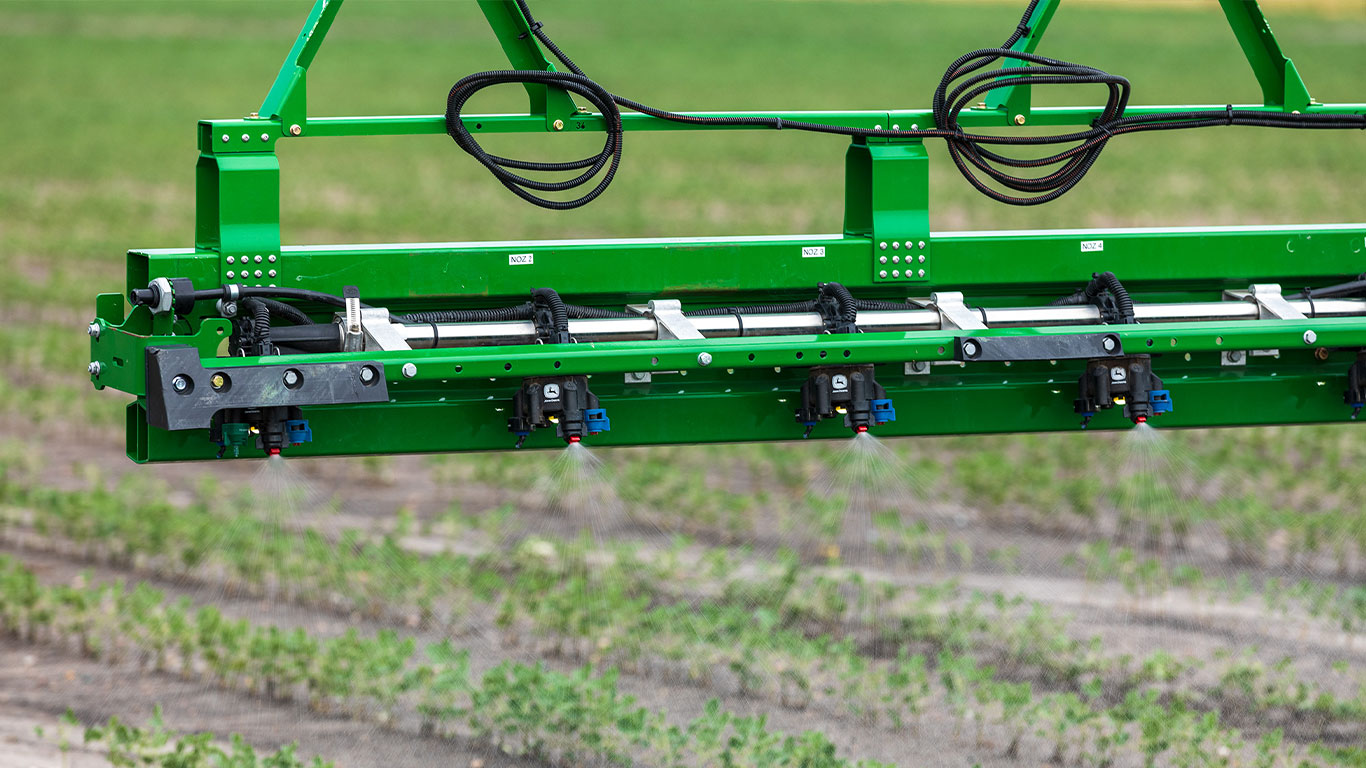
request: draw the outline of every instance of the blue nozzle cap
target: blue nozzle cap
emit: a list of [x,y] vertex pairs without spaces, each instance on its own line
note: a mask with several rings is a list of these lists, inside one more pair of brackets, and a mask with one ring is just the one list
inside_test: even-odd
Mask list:
[[606,431],[610,431],[610,420],[606,414],[605,409],[589,409],[584,411],[584,422],[586,431],[590,433],[597,433]]
[[1151,390],[1149,393],[1149,403],[1154,414],[1171,412],[1174,408],[1169,390]]
[[876,424],[883,424],[887,422],[896,420],[896,412],[890,399],[875,399],[870,401],[870,405],[872,417]]
[[287,437],[287,441],[292,445],[297,445],[312,441],[313,437],[308,421],[300,419],[301,420],[289,420],[285,422],[285,429]]

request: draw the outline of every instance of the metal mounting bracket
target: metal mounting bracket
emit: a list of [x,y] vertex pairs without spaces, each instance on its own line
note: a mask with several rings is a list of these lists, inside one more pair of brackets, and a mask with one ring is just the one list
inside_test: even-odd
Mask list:
[[1251,301],[1257,304],[1259,311],[1259,319],[1303,320],[1307,317],[1285,300],[1280,284],[1252,284],[1247,291],[1225,291],[1225,299]]
[[208,429],[215,413],[227,408],[251,408],[387,402],[389,398],[382,363],[370,361],[335,363],[285,364],[204,368],[198,350],[191,347],[148,347],[147,352],[147,415],[150,426],[171,430]]
[[677,300],[652,300],[644,307],[632,306],[633,310],[640,311],[643,315],[654,319],[657,324],[657,338],[661,340],[675,339],[682,340],[702,339],[706,338],[683,313],[681,307],[681,302]]
[[396,351],[407,351],[412,350],[404,336],[398,330],[390,319],[389,309],[384,308],[363,308],[359,310],[365,350]]
[[980,330],[988,328],[978,312],[970,309],[965,305],[962,292],[938,292],[931,295],[931,306],[939,313],[941,320],[941,328],[945,330]]

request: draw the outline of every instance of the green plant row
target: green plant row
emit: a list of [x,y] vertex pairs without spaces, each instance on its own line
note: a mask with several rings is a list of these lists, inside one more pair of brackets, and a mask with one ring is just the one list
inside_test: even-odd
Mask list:
[[804,768],[880,768],[884,763],[839,759],[834,745],[816,731],[793,737],[769,730],[764,716],[746,717],[727,712],[714,699],[700,716],[684,725],[670,724],[664,712],[647,709],[617,691],[614,673],[595,674],[586,666],[570,673],[506,661],[478,676],[471,674],[468,652],[445,641],[427,646],[419,659],[415,641],[388,630],[363,638],[354,629],[339,637],[317,638],[300,629],[286,630],[226,618],[211,606],[195,610],[184,600],[168,604],[161,593],[145,585],[45,586],[13,558],[0,557],[0,630],[30,641],[73,641],[112,660],[131,652],[145,655],[156,669],[203,676],[226,688],[289,701],[301,690],[312,709],[371,717],[391,728],[408,709],[422,718],[421,732],[436,735],[460,734],[513,755],[524,755],[566,766],[592,760],[614,765],[634,765],[637,756],[653,765],[800,766]]
[[[816,607],[835,611],[816,623],[861,611],[851,605],[872,589],[852,575],[842,580],[820,576],[799,585],[797,560],[790,557],[771,579],[722,579],[728,585],[716,602],[650,604],[647,592],[610,567],[589,569],[586,543],[531,540],[514,549],[490,579],[504,578],[499,619],[505,630],[534,633],[557,644],[560,654],[619,664],[633,672],[660,659],[677,664],[678,676],[706,684],[716,668],[727,669],[747,692],[772,694],[789,706],[805,706],[815,694],[833,699],[864,722],[914,727],[927,705],[949,699],[949,687],[934,678],[946,668],[982,670],[964,651],[980,646],[985,633],[1010,655],[1064,675],[1073,688],[1106,672],[1121,675],[1120,686],[1105,692],[1111,698],[1150,683],[1170,683],[1196,666],[1158,651],[1132,668],[1073,640],[1044,608],[1036,603],[1021,613],[1022,600],[973,593],[964,602],[953,582],[912,589],[917,605],[899,607],[900,626],[883,628],[885,645],[904,648],[890,664],[868,662],[851,641],[807,636],[791,627],[812,617]],[[953,690],[967,691],[950,702],[959,717],[984,723],[988,713],[1022,733],[1039,722],[1064,718],[1082,704],[1059,708],[1054,698],[996,680],[989,670],[957,675]],[[418,558],[386,541],[378,545],[316,548],[295,540],[262,547],[281,556],[305,552],[355,587],[370,583],[371,573],[402,574],[444,557]],[[1294,711],[1347,719],[1361,717],[1359,701],[1340,701],[1301,684],[1304,695],[1292,702],[1271,694],[1237,699],[1251,709],[1293,706]],[[215,516],[182,510],[176,519],[238,533],[242,539],[224,542],[230,552],[292,535],[250,518],[229,523]],[[157,516],[119,514],[105,533],[115,541],[134,542],[123,524],[137,516],[140,525]],[[1225,701],[1218,688],[1198,698],[1183,692],[1182,704],[1192,707]],[[629,573],[641,574],[647,566],[620,551],[609,563],[627,563]],[[710,569],[725,577],[733,566],[722,557],[708,558]],[[928,657],[904,652],[912,641],[940,649]],[[148,640],[151,648],[164,648],[173,627],[166,627]],[[564,640],[580,640],[593,651],[565,654]],[[675,566],[656,557],[653,566],[673,574]],[[1085,700],[1088,708],[1101,698],[1099,689]],[[1250,690],[1275,692],[1276,686],[1254,685]],[[309,539],[319,547],[331,542]]]
[[[214,733],[180,734],[166,730],[159,705],[145,727],[132,726],[113,716],[107,723],[84,729],[83,739],[86,745],[98,744],[109,763],[115,768],[333,768],[333,764],[317,756],[307,762],[297,755],[297,744],[285,745],[274,752],[260,754],[238,734],[232,734],[227,747],[218,743]],[[69,710],[63,719],[63,726],[78,725],[74,716]],[[63,737],[61,747],[64,752],[70,747]]]

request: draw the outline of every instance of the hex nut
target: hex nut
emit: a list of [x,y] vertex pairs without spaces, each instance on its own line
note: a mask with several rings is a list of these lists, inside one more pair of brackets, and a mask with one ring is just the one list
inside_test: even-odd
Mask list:
[[402,365],[401,372],[404,378],[410,379],[416,376],[417,372],[417,366],[413,363],[409,362]]

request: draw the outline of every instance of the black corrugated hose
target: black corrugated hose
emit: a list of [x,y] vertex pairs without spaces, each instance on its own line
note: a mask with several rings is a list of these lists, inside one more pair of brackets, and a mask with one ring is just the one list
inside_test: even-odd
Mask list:
[[[611,93],[584,74],[546,34],[524,0],[516,1],[534,36],[570,71],[498,70],[463,77],[449,92],[445,116],[448,135],[510,190],[531,203],[548,209],[567,210],[586,205],[607,190],[620,164],[623,144],[621,107],[673,122],[698,125],[739,126],[796,130],[869,138],[943,138],[957,169],[979,191],[997,201],[1014,205],[1034,205],[1053,201],[1077,185],[1094,164],[1109,140],[1119,135],[1149,131],[1233,125],[1309,129],[1366,129],[1366,115],[1299,114],[1235,109],[1165,112],[1125,117],[1131,85],[1125,78],[1090,67],[1008,49],[1029,31],[1028,23],[1039,1],[1030,2],[1020,23],[1002,47],[980,49],[962,56],[949,67],[935,91],[933,105],[935,128],[919,130],[872,130],[756,116],[706,117],[669,112]],[[515,160],[486,153],[464,125],[461,112],[468,100],[485,87],[509,83],[539,83],[581,95],[595,107],[606,122],[606,140],[599,155],[561,164]],[[1002,136],[967,133],[959,122],[959,114],[989,90],[1014,85],[1075,85],[1080,84],[1104,85],[1108,93],[1106,104],[1089,130],[1050,135]],[[986,147],[1024,147],[1070,145],[1046,157],[1011,157]],[[575,190],[601,174],[601,178],[589,192],[571,200],[551,200],[533,193]],[[515,171],[562,172],[583,171],[573,178],[555,183],[531,179]],[[972,74],[1006,58],[1030,64]],[[1013,169],[1046,170],[1040,175],[1018,175]]]

